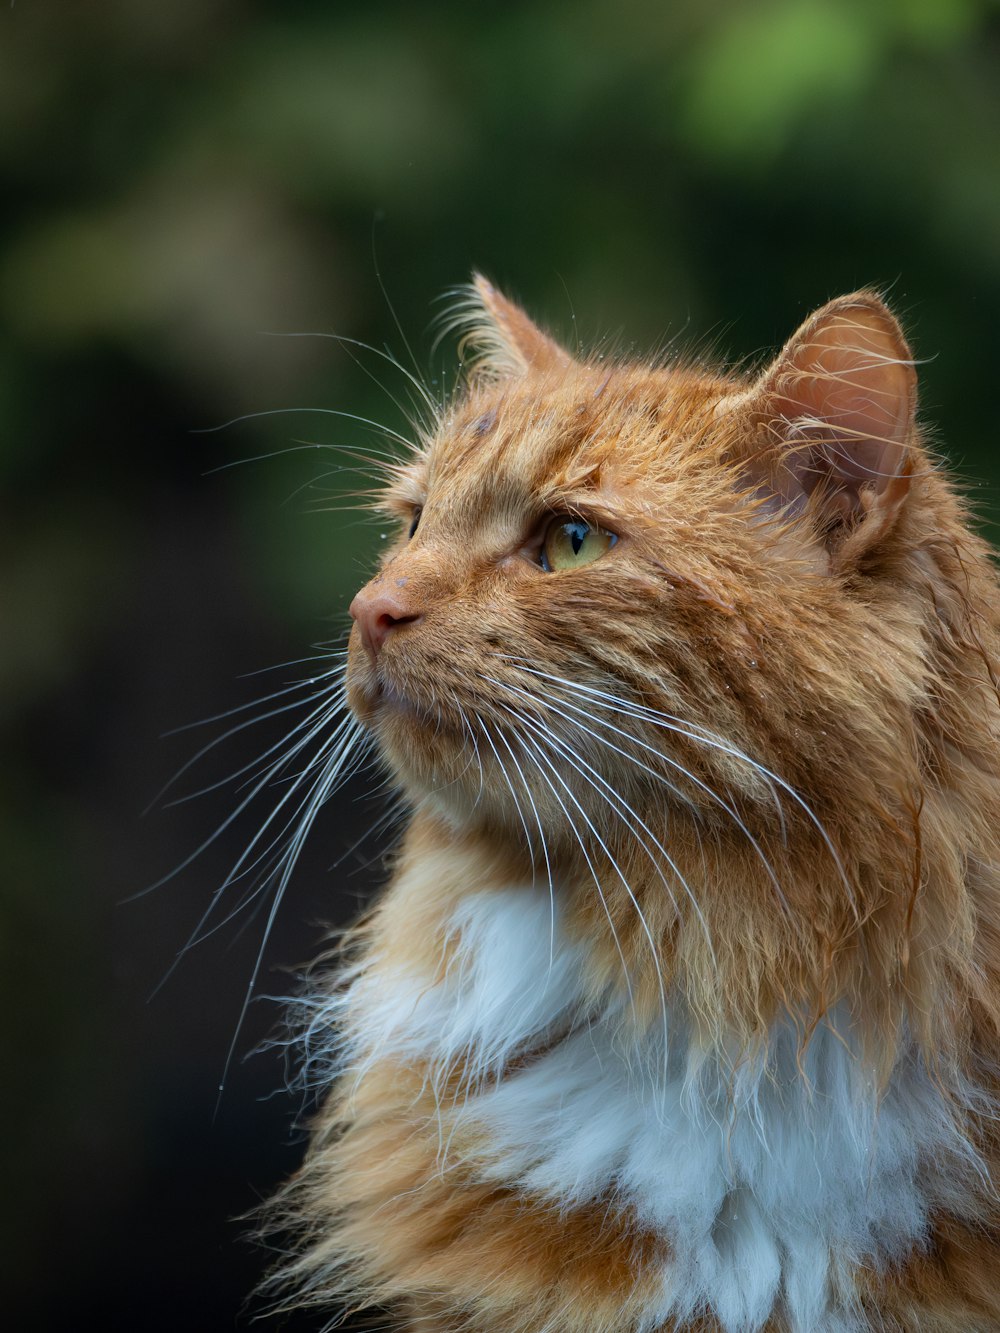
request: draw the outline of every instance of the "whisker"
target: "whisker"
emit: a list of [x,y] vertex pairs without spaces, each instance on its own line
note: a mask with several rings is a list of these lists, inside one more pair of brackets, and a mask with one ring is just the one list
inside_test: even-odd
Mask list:
[[[625,875],[616,859],[577,799],[560,777],[561,783],[580,812],[591,832],[598,842],[621,881],[635,910],[648,944],[657,978],[661,1010],[661,1015],[664,1037],[664,1053],[667,1049],[666,1041],[667,1035],[667,1014],[666,991],[659,950],[655,942],[646,917]],[[611,800],[584,771],[570,751],[550,733],[546,733],[540,725],[526,718],[518,718],[518,720],[526,723],[542,742],[558,747],[557,752],[561,752],[569,765],[585,779],[594,790],[598,791],[627,827],[631,827]],[[683,877],[667,855],[669,862],[688,893],[700,918],[701,914]],[[661,870],[659,875],[677,911],[677,902]],[[655,868],[656,864],[646,845],[639,840]],[[556,772],[550,761],[544,760],[552,770]],[[701,917],[707,938],[707,927]],[[542,759],[540,745],[536,749]],[[633,827],[630,831],[635,832]]]
[[[534,730],[558,748],[564,757],[605,800],[631,830],[654,866],[677,911],[679,907],[674,893],[646,843],[634,833],[636,823],[653,843],[683,888],[698,919],[714,964],[716,960],[709,929],[697,899],[675,861],[659,839],[626,800],[602,775],[568,744],[553,732],[547,732],[538,724],[527,718],[520,718]],[[622,808],[626,811],[633,824],[621,814]]]
[[556,914],[555,893],[551,863],[543,824],[528,782],[513,749],[506,738],[501,727],[496,734],[507,750],[517,771],[531,807],[538,830],[540,843],[545,864],[550,903],[550,970],[554,963],[555,941],[555,918]]
[[296,866],[302,847],[319,809],[337,787],[338,780],[359,736],[367,740],[359,724],[350,734],[350,739],[332,758],[314,785],[298,827],[283,858],[283,864],[275,881],[274,896],[265,924],[260,945],[223,1066],[216,1108],[217,1112],[240,1034],[256,985],[262,964],[265,949],[286,889]]
[[[134,901],[158,889],[173,879],[202,855],[243,812],[263,788],[269,784],[271,773],[278,772],[317,735],[334,715],[334,711],[344,706],[343,702],[338,700],[331,712],[320,719],[305,736],[301,737],[287,753],[284,759],[280,760],[257,781],[249,793],[214,831],[170,872],[157,881],[127,898],[126,902]],[[294,792],[288,792],[258,831],[237,867],[259,840],[265,828]],[[215,894],[220,894],[231,880],[231,875]]]
[[[211,434],[220,432],[247,421],[276,416],[303,414],[325,415],[348,420],[367,427],[399,444],[408,452],[413,448],[412,441],[401,434],[382,424],[356,414],[337,409],[318,407],[297,407],[268,409],[238,415],[214,426],[193,429],[192,434]],[[327,443],[315,443],[289,447],[271,451],[249,459],[230,461],[208,470],[207,476],[241,465],[245,462],[261,461],[274,456],[303,449],[334,449],[338,446]],[[392,454],[386,454],[386,458],[393,458]]]
[[[343,672],[345,668],[343,664],[339,664],[328,671],[315,676],[292,682],[271,693],[213,715],[169,729],[162,734],[163,739],[225,720],[234,715],[263,705],[297,690],[312,687],[320,681],[329,679]],[[293,661],[246,674],[239,679],[247,678],[300,663]],[[300,659],[300,661],[315,660],[325,660],[322,656],[312,659]]]
[[[331,871],[339,868],[367,841],[390,827],[407,810],[407,801],[400,794],[389,805],[375,820],[364,833],[346,848],[329,867]],[[360,862],[352,873],[356,873],[360,869],[366,869],[382,856],[380,851],[373,856]],[[354,773],[360,777],[371,765],[372,761],[370,757],[366,762],[358,764]]]
[[[435,422],[439,419],[440,413],[438,404],[426,386],[417,375],[410,371],[394,356],[388,350],[379,348],[355,338],[324,331],[303,331],[299,332],[265,331],[265,336],[293,339],[324,339],[336,342],[346,347],[353,347],[381,358],[406,378],[417,393]],[[385,391],[381,382],[372,375],[359,359],[352,358],[359,367],[367,373],[379,387]],[[398,408],[400,406],[395,398],[391,398]],[[409,415],[400,408],[403,415]]]
[[[463,768],[448,785],[451,786],[460,781],[468,771],[474,760],[478,765],[480,780],[479,791],[474,805],[478,806],[484,792],[484,773],[478,743],[464,711],[453,690],[448,692],[449,699],[459,716],[465,732],[468,736],[474,751]],[[442,723],[443,719],[439,704],[438,713],[438,731]]]
[[[336,777],[361,731],[360,725],[346,717],[338,726],[331,740],[322,747],[313,764],[281,798],[266,817],[222,883],[217,887],[188,938],[150,996],[156,995],[172,976],[181,959],[199,938],[226,891],[235,883],[253,872],[268,856],[298,819],[306,818],[301,814],[310,800],[307,796],[271,842],[251,861],[251,854],[281,810],[297,793],[303,784],[305,776],[323,760],[325,752],[334,748],[323,774],[332,770]],[[258,792],[271,781],[272,767],[241,805],[189,859],[188,863],[215,839],[249,803]],[[288,755],[275,768],[288,761]],[[309,742],[301,740],[295,748]],[[175,870],[161,884],[179,871]],[[326,724],[319,723],[314,731]],[[309,816],[310,826],[314,816]]]
[[211,784],[168,802],[166,808],[172,808],[233,782],[265,760],[311,722],[319,714],[326,712],[331,690],[330,687],[309,697],[265,712],[232,727],[203,747],[180,768],[155,798],[153,804],[157,804],[171,787],[194,765],[213,749],[240,732],[254,725],[320,699],[325,701],[314,709],[287,734],[239,769]]
[[381,273],[377,253],[374,225],[373,226],[371,240],[372,264],[380,290],[406,352],[419,379],[420,367],[404,328],[389,294]]
[[495,757],[498,768],[508,788],[524,833],[526,844],[531,859],[533,883],[536,870],[534,856],[533,841],[520,804],[509,775],[502,761],[485,722],[480,717],[479,722],[482,733]]
[[556,682],[592,697],[605,701],[608,705],[644,718],[694,739],[701,740],[749,765],[771,782],[778,785],[793,797],[798,794],[779,776],[716,733],[696,723],[617,696],[579,682],[572,682],[525,664],[524,659],[509,658],[519,665],[520,669],[538,677]]
[[[637,757],[594,732],[582,719],[595,722],[648,752],[688,779],[701,790],[733,820],[760,860],[785,911],[791,916],[786,897],[770,862],[759,843],[731,804],[679,762],[648,743],[602,718],[595,717],[567,700],[562,700],[565,707],[578,716],[574,718],[565,713],[549,699],[544,706],[565,718],[597,742],[606,746],[662,783],[673,793],[689,804],[680,792],[664,775],[643,762]],[[531,692],[509,684],[505,687],[516,691],[538,703]],[[572,682],[560,681],[568,689],[573,690]]]
[[[346,659],[348,651],[347,646],[339,647],[333,647],[334,640],[319,644],[313,646],[322,651],[243,673],[239,674],[238,679],[251,679],[260,675],[267,674],[293,666],[297,666],[307,662],[318,661],[328,661],[336,658]],[[349,627],[338,637],[342,641],[349,636]]]
[[[630,972],[614,922],[594,863],[576,824],[558,793],[548,773],[538,768],[539,774],[546,783],[554,798],[562,810],[568,826],[578,844],[598,893],[621,964],[631,1010],[638,1023],[638,1015]],[[557,771],[547,758],[540,746],[527,735],[520,738],[541,760],[560,784],[586,820],[586,815]],[[617,871],[617,866],[610,854],[606,853]]]

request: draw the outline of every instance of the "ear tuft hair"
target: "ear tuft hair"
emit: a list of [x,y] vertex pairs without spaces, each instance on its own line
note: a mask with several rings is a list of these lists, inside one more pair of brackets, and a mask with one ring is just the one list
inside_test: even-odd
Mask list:
[[459,354],[470,378],[501,380],[571,365],[571,358],[563,348],[535,325],[518,305],[508,299],[481,274],[475,273],[470,284],[458,290],[456,299],[441,321],[439,337],[455,334],[459,335]]

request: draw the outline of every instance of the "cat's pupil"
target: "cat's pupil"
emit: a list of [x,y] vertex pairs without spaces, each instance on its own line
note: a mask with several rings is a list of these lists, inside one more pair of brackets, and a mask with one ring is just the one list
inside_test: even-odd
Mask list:
[[616,536],[584,520],[565,516],[557,516],[547,526],[538,562],[546,572],[574,569],[590,563],[606,553],[617,541]]

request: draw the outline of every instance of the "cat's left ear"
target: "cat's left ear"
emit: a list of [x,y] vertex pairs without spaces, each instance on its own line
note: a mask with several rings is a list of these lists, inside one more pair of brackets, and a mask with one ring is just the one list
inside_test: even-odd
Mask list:
[[507,378],[571,366],[572,358],[561,346],[534,324],[519,306],[507,298],[481,274],[476,273],[468,290],[468,297],[460,309],[456,321],[465,331],[460,344],[460,354],[468,359],[470,373],[499,378]]
[[830,544],[840,543],[848,531],[853,554],[869,548],[892,528],[906,500],[912,480],[911,444],[916,406],[916,377],[912,355],[898,322],[876,294],[864,291],[829,302],[799,328],[758,382],[751,395],[775,447],[769,454],[767,486],[794,510],[812,503]]

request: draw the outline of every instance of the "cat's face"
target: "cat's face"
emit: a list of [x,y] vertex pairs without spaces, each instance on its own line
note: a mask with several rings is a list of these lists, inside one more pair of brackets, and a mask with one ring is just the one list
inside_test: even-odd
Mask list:
[[867,629],[906,611],[890,590],[905,543],[903,513],[911,487],[912,371],[899,328],[874,296],[836,302],[809,321],[762,378],[752,381],[703,372],[575,362],[484,283],[479,314],[493,343],[494,374],[476,376],[426,445],[398,471],[385,499],[400,528],[377,576],[357,595],[349,659],[349,698],[411,796],[460,822],[477,821],[544,833],[553,845],[589,832],[600,839],[627,825],[639,836],[662,837],[663,811],[686,809],[708,827],[750,821],[758,831],[806,817],[790,788],[816,802],[826,781],[842,784],[858,768],[867,790],[887,726],[906,725],[906,625],[899,625],[900,660],[889,663]]

